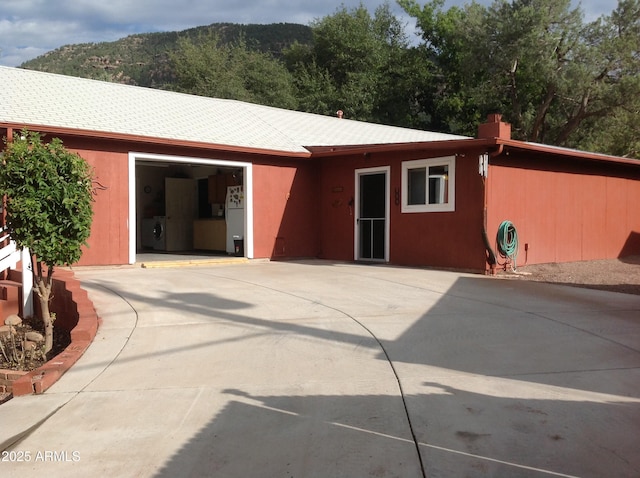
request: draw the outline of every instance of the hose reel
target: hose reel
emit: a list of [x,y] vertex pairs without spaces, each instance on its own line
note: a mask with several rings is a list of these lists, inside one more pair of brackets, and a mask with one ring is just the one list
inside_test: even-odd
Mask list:
[[505,268],[507,263],[511,262],[513,271],[516,267],[516,260],[518,252],[518,238],[517,231],[512,222],[505,220],[499,226],[496,239],[498,252],[502,257],[506,259]]

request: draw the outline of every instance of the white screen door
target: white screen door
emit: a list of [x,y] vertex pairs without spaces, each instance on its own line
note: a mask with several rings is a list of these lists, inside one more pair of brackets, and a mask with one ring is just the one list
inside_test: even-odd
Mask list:
[[359,170],[356,171],[356,194],[357,198],[356,209],[356,233],[355,256],[357,260],[388,261],[388,244],[389,234],[388,215],[389,193],[389,167]]

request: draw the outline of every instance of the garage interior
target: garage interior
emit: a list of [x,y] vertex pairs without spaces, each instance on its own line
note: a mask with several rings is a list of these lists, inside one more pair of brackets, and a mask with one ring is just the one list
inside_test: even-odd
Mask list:
[[167,254],[214,256],[243,256],[244,220],[243,168],[235,167],[161,161],[146,161],[138,160],[135,167],[136,183],[136,254],[144,254],[147,261],[151,255]]

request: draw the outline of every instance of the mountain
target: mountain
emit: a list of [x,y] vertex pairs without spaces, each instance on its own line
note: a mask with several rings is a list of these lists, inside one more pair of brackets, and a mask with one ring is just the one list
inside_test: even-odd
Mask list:
[[297,24],[284,23],[264,25],[254,24],[245,25],[224,23],[215,23],[178,32],[166,32],[134,34],[113,42],[92,43],[67,45],[23,63],[20,67],[34,70],[156,88],[165,88],[173,83],[174,75],[169,59],[169,54],[177,49],[178,39],[183,36],[194,38],[212,31],[217,33],[223,42],[231,42],[243,38],[248,47],[280,57],[284,49],[295,43],[312,44],[312,31],[310,27]]

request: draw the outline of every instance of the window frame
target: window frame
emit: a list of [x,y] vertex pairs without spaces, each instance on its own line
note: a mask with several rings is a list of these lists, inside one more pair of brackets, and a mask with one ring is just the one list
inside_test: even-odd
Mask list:
[[[402,162],[401,194],[402,198],[401,213],[407,213],[438,212],[448,212],[455,211],[455,156],[442,157],[407,161]],[[408,204],[409,178],[409,170],[426,168],[425,181],[425,202],[427,202],[429,197],[429,176],[428,172],[430,167],[435,167],[439,166],[448,166],[448,191],[446,203],[430,204]]]

